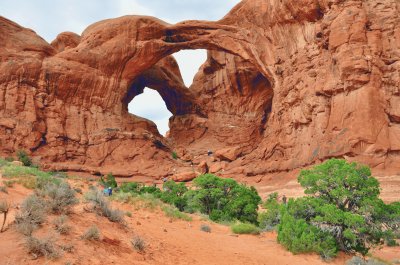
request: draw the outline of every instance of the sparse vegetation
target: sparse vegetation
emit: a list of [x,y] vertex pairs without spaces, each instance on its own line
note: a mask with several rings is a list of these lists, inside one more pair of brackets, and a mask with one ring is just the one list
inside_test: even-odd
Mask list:
[[71,253],[73,252],[75,248],[72,244],[68,243],[68,244],[61,245],[60,247],[62,251],[66,252]]
[[123,224],[125,223],[124,218],[124,212],[120,210],[116,209],[112,209],[108,201],[104,196],[101,191],[97,189],[93,189],[87,193],[85,197],[87,201],[91,203],[94,210],[100,215],[108,218],[111,222],[115,222]]
[[18,151],[17,152],[17,156],[19,161],[23,163],[23,165],[27,167],[31,167],[32,165],[32,161],[30,157],[28,155],[24,150],[20,150]]
[[204,232],[211,233],[211,227],[209,225],[203,224],[200,226],[200,230]]
[[251,234],[255,235],[260,233],[260,231],[258,227],[253,224],[247,223],[241,223],[240,222],[233,224],[231,227],[232,232],[236,234]]
[[176,207],[168,205],[165,205],[161,207],[161,208],[167,217],[169,217],[173,219],[179,219],[187,221],[192,221],[192,217],[178,210]]
[[29,252],[30,253],[36,257],[44,256],[47,258],[52,259],[56,259],[60,257],[61,255],[60,251],[58,250],[56,246],[54,237],[51,236],[41,239],[31,236],[26,237],[26,246]]
[[144,240],[140,237],[139,236],[136,236],[131,240],[131,244],[134,249],[139,252],[143,252],[145,250],[146,244]]
[[132,217],[132,213],[130,211],[126,211],[125,214],[126,216],[131,217]]
[[20,212],[16,215],[15,220],[17,231],[25,235],[30,236],[35,229],[45,221],[46,217],[47,205],[46,207],[45,201],[41,198],[34,194],[27,197],[22,203]]
[[71,188],[69,184],[65,182],[61,182],[57,184],[55,183],[49,183],[44,187],[42,191],[42,195],[48,198],[48,206],[51,212],[54,213],[61,214],[59,213],[65,214],[69,213],[71,207],[79,202],[75,195],[75,191]]
[[2,173],[5,178],[9,178],[12,179],[7,181],[8,183],[4,182],[5,185],[9,185],[11,186],[15,183],[20,184],[27,188],[31,189],[42,188],[46,185],[51,182],[56,183],[60,183],[59,179],[52,177],[51,173],[44,172],[36,168],[30,167],[14,165],[9,163],[2,167]]
[[66,215],[62,215],[58,217],[53,221],[54,226],[56,231],[61,234],[64,235],[69,233],[72,227],[71,226],[67,224],[68,218]]
[[346,265],[386,265],[389,263],[381,261],[377,259],[372,258],[368,259],[364,259],[357,256],[355,256],[350,259],[351,260],[346,261]]
[[6,180],[8,181],[3,181],[3,184],[6,186],[4,187],[11,188],[14,186],[15,182],[15,180]]
[[107,187],[116,188],[118,185],[115,179],[115,177],[111,174],[113,173],[110,173],[108,174],[104,177],[105,176],[101,176],[100,182],[104,187],[109,188]]
[[85,231],[85,232],[81,237],[81,239],[88,240],[100,240],[100,232],[97,226],[93,225]]
[[176,152],[174,151],[170,153],[172,154],[171,155],[174,160],[177,160],[178,158],[178,156]]
[[7,187],[5,186],[0,186],[0,192],[2,192],[7,194],[8,192]]
[[3,214],[3,220],[2,225],[0,231],[0,233],[3,232],[3,231],[6,221],[8,213],[11,207],[10,203],[8,201],[4,200],[0,201],[0,214]]

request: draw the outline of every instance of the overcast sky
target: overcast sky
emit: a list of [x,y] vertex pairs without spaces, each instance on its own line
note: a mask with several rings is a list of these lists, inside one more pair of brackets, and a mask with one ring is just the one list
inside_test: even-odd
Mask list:
[[[154,16],[170,23],[176,23],[185,20],[193,19],[200,20],[217,20],[223,17],[239,0],[0,0],[0,15],[12,20],[25,27],[31,28],[50,43],[62,31],[71,31],[79,34],[89,25],[100,20],[133,14]],[[171,115],[167,110],[164,103],[158,93],[147,88],[144,93],[136,97],[129,106],[130,112],[154,121],[157,125],[161,134],[165,134],[168,129],[168,120]],[[182,51],[174,55],[178,61],[185,82],[188,87],[192,82],[193,78],[199,67],[206,60],[206,52],[202,50]]]

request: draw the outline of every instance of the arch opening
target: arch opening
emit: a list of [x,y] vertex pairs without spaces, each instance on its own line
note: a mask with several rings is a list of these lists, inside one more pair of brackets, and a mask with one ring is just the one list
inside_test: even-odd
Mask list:
[[159,93],[155,90],[147,88],[143,88],[143,92],[134,97],[128,105],[128,109],[129,113],[133,114],[140,117],[150,120],[156,124],[158,130],[161,135],[165,136],[169,130],[169,118],[173,115],[167,108],[166,104]]
[[184,50],[173,54],[174,59],[171,57],[164,58],[154,66],[146,71],[138,78],[133,81],[124,100],[125,104],[127,104],[128,112],[142,118],[150,120],[155,123],[160,134],[165,136],[169,130],[169,120],[172,115],[183,115],[194,110],[190,100],[193,100],[189,92],[189,88],[192,83],[202,64],[206,61],[207,55],[207,50]]

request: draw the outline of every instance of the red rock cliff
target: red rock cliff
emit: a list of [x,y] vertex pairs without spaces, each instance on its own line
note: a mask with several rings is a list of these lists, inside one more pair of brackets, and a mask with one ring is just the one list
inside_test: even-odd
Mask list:
[[[50,45],[34,33],[4,18],[0,18],[0,150],[4,154],[11,154],[19,149],[29,150],[46,168],[109,172],[119,175],[141,175],[159,177],[192,169],[186,161],[171,159],[171,151],[176,150],[184,160],[199,163],[207,150],[212,149],[220,162],[208,163],[211,171],[232,176],[253,176],[305,166],[330,157],[345,157],[383,168],[397,168],[400,160],[400,2],[395,0],[368,1],[314,0],[243,0],[226,16],[218,22],[188,21],[172,25],[151,17],[129,16],[102,21],[89,26],[80,37],[72,33],[62,33]],[[169,137],[165,139],[159,135],[153,123],[128,113],[127,105],[146,86],[158,91],[174,115],[171,119]],[[209,49],[208,58],[197,74],[191,88],[184,87],[177,64],[170,55],[180,49]]]

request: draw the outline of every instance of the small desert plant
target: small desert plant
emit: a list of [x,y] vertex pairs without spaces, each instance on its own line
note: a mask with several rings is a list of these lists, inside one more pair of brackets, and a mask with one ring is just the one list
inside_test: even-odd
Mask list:
[[6,186],[4,187],[11,188],[14,186],[15,182],[15,180],[6,180],[8,181],[3,181],[3,184]]
[[0,192],[2,192],[7,194],[8,192],[7,187],[5,186],[0,186]]
[[66,172],[58,171],[55,172],[54,173],[53,171],[52,176],[58,178],[64,178],[62,179],[68,178],[68,176]]
[[132,217],[132,213],[130,211],[126,211],[128,212],[125,212],[125,215],[129,217]]
[[200,230],[204,232],[211,233],[211,227],[209,225],[203,224],[200,226]]
[[386,245],[390,247],[399,246],[399,245],[395,239],[391,238],[386,241]]
[[30,157],[28,155],[24,150],[20,150],[18,151],[17,152],[17,156],[19,160],[20,161],[24,164],[23,165],[28,167],[32,166],[32,161]]
[[68,243],[64,245],[62,245],[60,246],[61,250],[66,252],[71,253],[74,251],[74,246],[72,244]]
[[9,211],[11,207],[10,203],[4,200],[5,201],[0,201],[0,214],[3,214],[3,221],[0,231],[0,233],[3,232],[4,227],[7,217]]
[[178,157],[177,153],[173,151],[171,154],[172,158],[175,160],[179,159],[178,158]]
[[48,203],[50,210],[54,213],[69,213],[71,206],[77,204],[78,200],[75,196],[75,191],[71,188],[69,184],[65,182],[61,182],[60,184],[50,183],[45,186],[42,192],[44,196],[48,197]]
[[115,222],[119,223],[124,224],[124,212],[118,209],[112,209],[109,203],[102,193],[102,192],[96,189],[94,189],[85,195],[86,200],[91,203],[94,209],[98,214],[108,218],[111,222]]
[[231,227],[232,232],[236,234],[259,234],[260,232],[258,227],[252,224],[248,223],[235,223],[237,224],[233,224]]
[[81,239],[88,240],[99,240],[100,238],[100,232],[97,226],[93,225],[85,231],[85,232],[81,237]]
[[66,223],[68,221],[68,217],[65,215],[61,215],[53,221],[54,226],[56,231],[61,234],[68,234],[72,227]]
[[357,256],[355,256],[350,259],[351,260],[346,261],[346,265],[387,265],[388,263],[381,261],[377,259],[372,258],[367,260],[361,258]]
[[131,240],[131,244],[134,249],[139,252],[143,252],[146,246],[146,243],[145,242],[141,237],[137,236],[135,237]]
[[20,212],[16,215],[15,220],[17,231],[25,235],[31,235],[34,230],[41,224],[45,221],[47,209],[47,207],[43,199],[35,195],[30,195],[22,203]]
[[13,162],[15,160],[14,157],[10,156],[9,156],[4,159],[8,162]]
[[51,259],[55,259],[59,258],[61,254],[59,250],[58,250],[56,246],[54,237],[49,236],[49,237],[41,239],[32,236],[28,236],[26,240],[26,246],[29,252],[30,253],[34,255],[36,257],[44,256],[47,258]]

